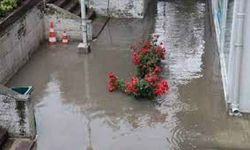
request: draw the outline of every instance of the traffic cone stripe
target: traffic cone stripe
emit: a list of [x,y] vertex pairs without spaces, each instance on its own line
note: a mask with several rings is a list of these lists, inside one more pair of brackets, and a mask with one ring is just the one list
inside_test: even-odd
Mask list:
[[49,39],[50,43],[55,43],[56,42],[56,38],[54,37],[50,37]]
[[62,43],[64,44],[68,44],[69,40],[67,35],[65,31],[64,31],[62,35]]
[[55,32],[55,31],[52,27],[51,29],[50,27],[49,32]]
[[67,44],[68,43],[68,39],[64,39],[63,38],[62,43]]
[[54,32],[50,32],[49,35],[49,37],[56,37],[56,33]]
[[55,44],[56,42],[56,33],[54,29],[54,22],[52,21],[50,22],[49,35],[49,41],[51,44]]

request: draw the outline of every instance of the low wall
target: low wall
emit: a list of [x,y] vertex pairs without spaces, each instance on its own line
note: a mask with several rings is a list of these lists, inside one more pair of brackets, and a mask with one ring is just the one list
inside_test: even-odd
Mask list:
[[0,48],[1,46],[0,53],[0,83],[6,83],[19,69],[21,67],[28,61],[32,53],[38,48],[40,44],[44,39],[44,27],[43,14],[40,9],[36,6],[35,7],[29,10],[26,14],[21,17],[11,25],[9,26],[3,31],[2,32],[0,36]]
[[19,95],[19,94],[14,92],[7,88],[0,85],[0,126],[6,129],[7,129],[8,133],[11,137],[17,137],[34,138],[36,134],[36,130],[34,112],[32,104],[28,96]]
[[[50,21],[53,21],[54,23],[54,27],[57,35],[57,39],[60,40],[61,40],[62,37],[62,33],[65,31],[71,40],[77,41],[81,41],[82,39],[81,19],[80,17],[65,10],[53,4],[47,4],[46,10],[44,16],[45,34],[45,38],[48,39],[48,37]],[[92,32],[88,32],[91,31],[92,31],[92,26],[90,25],[91,21],[89,19],[89,23],[87,27],[88,33],[88,39],[91,40],[92,38]]]
[[0,126],[7,129],[10,136],[13,137],[26,137],[31,138],[36,135],[34,113],[31,100],[27,97],[20,95],[5,87],[1,85],[1,83],[4,84],[28,61],[34,51],[37,50],[41,43],[44,39],[44,24],[43,13],[38,5],[30,7],[30,3],[26,5],[22,6],[19,11],[14,12],[5,20],[0,24],[0,88]]
[[121,18],[143,18],[145,13],[145,8],[148,7],[144,5],[147,4],[149,0],[89,0],[89,7],[93,7],[97,14],[102,15]]

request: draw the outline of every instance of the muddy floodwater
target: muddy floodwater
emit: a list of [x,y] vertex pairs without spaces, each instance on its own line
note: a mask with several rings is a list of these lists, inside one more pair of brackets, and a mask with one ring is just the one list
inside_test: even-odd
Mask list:
[[[187,150],[246,149],[250,149],[250,119],[246,116],[239,118],[229,117],[226,111],[223,94],[223,90],[220,73],[219,63],[213,30],[209,29],[210,24],[205,0],[166,0],[156,2],[154,11],[149,11],[148,17],[142,20],[130,19],[111,19],[98,39],[92,45],[92,52],[88,55],[78,55],[77,50],[77,42],[66,45],[59,44],[54,46],[42,45],[29,62],[13,77],[7,86],[26,85],[31,85],[35,88],[31,99],[34,103],[38,137],[37,144],[38,150],[144,150]],[[119,93],[108,93],[107,88],[107,72],[113,71],[123,78],[128,78],[135,71],[131,62],[129,45],[146,37],[150,33],[160,34],[160,39],[168,49],[167,58],[164,62],[164,77],[170,80],[171,88],[169,93],[155,101],[140,101]]]

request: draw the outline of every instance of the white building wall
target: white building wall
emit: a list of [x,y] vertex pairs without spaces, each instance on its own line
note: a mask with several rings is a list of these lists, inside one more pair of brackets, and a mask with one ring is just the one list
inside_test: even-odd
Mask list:
[[[250,54],[250,32],[248,32],[248,28],[250,25],[250,1],[246,0],[245,3],[246,10],[246,14],[242,14],[238,15],[237,12],[239,8],[238,6],[236,7],[236,0],[211,0],[212,14],[216,35],[218,48],[220,59],[222,78],[224,89],[226,104],[232,107],[238,108],[240,112],[244,112],[249,113],[250,111],[250,60],[249,62]],[[244,20],[243,41],[243,47],[240,51],[236,51],[240,43],[236,43],[236,36],[239,33],[235,33],[240,26],[240,25],[237,19],[239,17],[243,17],[240,15],[243,15]],[[240,63],[240,67],[237,66],[236,63]],[[235,57],[240,56],[240,59]],[[235,86],[239,84],[239,87]],[[233,23],[234,19],[236,21]],[[239,80],[237,79],[239,75]],[[239,0],[237,3],[239,4]]]
[[242,63],[240,81],[240,91],[239,96],[240,102],[239,107],[240,105],[240,111],[245,112],[250,112],[250,29],[249,31],[250,23],[250,1],[247,0],[246,3],[246,13],[245,17],[244,34],[244,39],[243,44],[244,42],[244,47],[242,53]]
[[228,100],[228,79],[227,66],[228,61],[226,61],[226,58],[224,52],[224,43],[226,38],[222,36],[225,36],[225,30],[227,14],[227,10],[225,6],[226,5],[227,5],[228,0],[211,0],[212,13],[213,21],[215,29],[217,45],[220,58],[221,72],[223,84],[225,98],[226,104]]

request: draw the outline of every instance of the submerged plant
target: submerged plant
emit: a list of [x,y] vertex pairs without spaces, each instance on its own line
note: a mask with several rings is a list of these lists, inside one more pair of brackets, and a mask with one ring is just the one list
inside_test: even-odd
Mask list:
[[132,57],[132,61],[136,66],[137,73],[128,80],[127,81],[119,79],[113,72],[110,72],[109,75],[108,88],[110,92],[114,91],[119,90],[129,95],[131,95],[137,98],[147,98],[151,99],[157,96],[161,96],[166,93],[169,89],[169,85],[167,80],[163,79],[159,76],[162,71],[161,64],[161,60],[165,59],[166,55],[166,51],[162,43],[158,44],[157,45],[157,40],[158,36],[151,41],[147,40],[146,40],[136,47],[137,46],[132,46],[131,48],[132,52],[131,57]]

